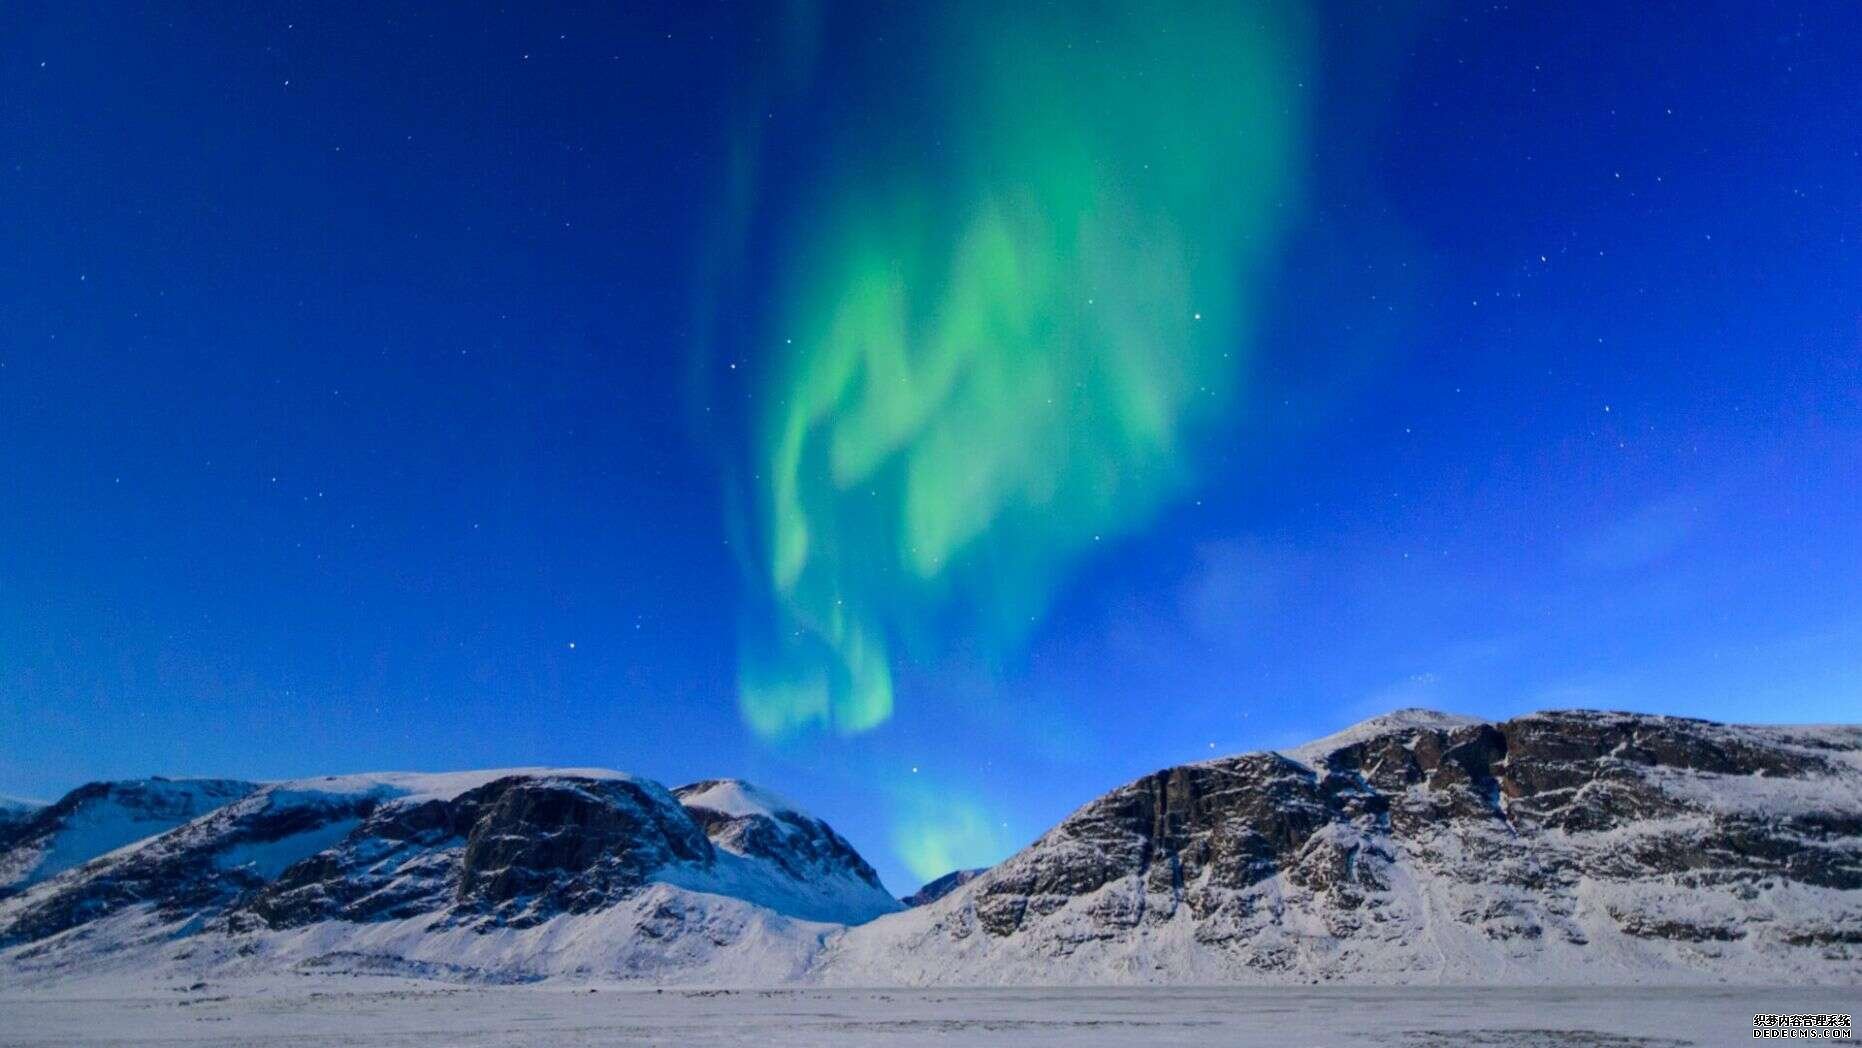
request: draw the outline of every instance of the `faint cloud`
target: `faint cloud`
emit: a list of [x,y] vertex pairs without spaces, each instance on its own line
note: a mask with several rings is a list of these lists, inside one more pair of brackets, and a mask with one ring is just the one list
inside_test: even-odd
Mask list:
[[1416,656],[1411,671],[1364,692],[1360,698],[1340,705],[1335,714],[1343,720],[1325,729],[1330,732],[1401,708],[1423,708],[1449,713],[1498,717],[1514,705],[1504,698],[1509,692],[1503,669],[1520,651],[1521,638],[1510,634],[1455,641]]
[[1179,609],[1186,625],[1199,636],[1212,640],[1245,636],[1268,616],[1296,573],[1295,556],[1258,538],[1247,537],[1206,543],[1198,547],[1197,564],[1182,582],[1179,594]]
[[1600,679],[1586,679],[1557,682],[1534,691],[1527,705],[1530,712],[1570,709],[1620,709],[1625,708],[1621,683],[1613,684]]
[[1594,532],[1576,545],[1570,555],[1571,563],[1579,568],[1607,571],[1620,571],[1649,565],[1668,557],[1685,543],[1703,520],[1706,509],[1703,498],[1691,495],[1667,498],[1646,504],[1629,515]]
[[1447,688],[1438,674],[1429,670],[1412,674],[1374,691],[1362,699],[1347,706],[1344,711],[1349,724],[1404,708],[1426,708],[1449,712],[1456,712],[1447,708],[1449,697]]

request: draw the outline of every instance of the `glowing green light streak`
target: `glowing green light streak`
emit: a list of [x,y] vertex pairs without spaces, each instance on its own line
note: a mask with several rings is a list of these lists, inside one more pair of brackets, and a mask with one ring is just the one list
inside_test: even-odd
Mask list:
[[1108,5],[927,5],[938,60],[929,72],[916,63],[852,109],[843,180],[795,218],[770,339],[789,347],[761,398],[754,524],[768,606],[747,614],[740,675],[740,707],[756,733],[772,739],[813,727],[852,734],[881,725],[893,712],[891,660],[898,648],[960,628],[998,652],[1010,649],[1042,611],[1067,567],[1098,542],[1138,529],[1195,478],[1197,443],[1230,408],[1248,340],[1259,277],[1282,232],[1296,187],[1303,32],[1280,5]]

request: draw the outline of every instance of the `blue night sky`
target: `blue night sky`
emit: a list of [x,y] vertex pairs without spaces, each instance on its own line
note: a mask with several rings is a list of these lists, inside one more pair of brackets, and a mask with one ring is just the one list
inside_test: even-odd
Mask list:
[[538,764],[614,766],[672,783],[733,774],[775,789],[837,825],[901,892],[952,865],[994,862],[1103,789],[1166,764],[1300,741],[1401,705],[1502,717],[1543,707],[1609,707],[1751,721],[1857,720],[1862,686],[1862,6],[1829,3],[1145,5],[1142,22],[1109,5],[671,4],[551,6],[11,4],[0,21],[0,793],[50,798],[88,779],[156,774],[254,777]]

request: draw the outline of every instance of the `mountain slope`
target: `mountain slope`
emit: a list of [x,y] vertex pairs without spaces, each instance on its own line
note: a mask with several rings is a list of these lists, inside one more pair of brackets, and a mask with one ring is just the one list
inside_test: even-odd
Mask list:
[[775,795],[738,780],[705,780],[672,791],[720,852],[715,877],[728,887],[727,893],[804,920],[856,924],[902,908],[886,890],[874,869],[826,823],[810,816]]
[[232,780],[171,780],[159,778],[91,783],[74,790],[53,804],[31,807],[8,804],[9,818],[0,821],[0,899],[118,848],[165,831],[240,798],[257,788],[254,784]]
[[1557,982],[1799,977],[1843,982],[1862,978],[1862,729],[1733,727],[1686,719],[1578,711],[1534,715],[1496,724],[1404,711],[1286,754],[1255,753],[1160,771],[1094,800],[1011,859],[932,904],[852,930],[821,960],[820,978],[850,984],[884,972],[908,983],[1393,980]]
[[47,805],[42,802],[34,801],[0,795],[0,832],[4,832],[5,827],[25,821]]
[[602,770],[516,769],[443,775],[360,775],[268,784],[231,805],[0,902],[0,947],[23,975],[55,978],[117,963],[146,967],[379,970],[505,980],[594,972],[616,977],[645,971],[722,970],[741,952],[744,971],[798,972],[832,926],[813,924],[825,918],[860,920],[898,908],[863,859],[826,825],[787,805],[732,803],[770,797],[746,784],[720,780],[687,788],[690,806],[651,781]]

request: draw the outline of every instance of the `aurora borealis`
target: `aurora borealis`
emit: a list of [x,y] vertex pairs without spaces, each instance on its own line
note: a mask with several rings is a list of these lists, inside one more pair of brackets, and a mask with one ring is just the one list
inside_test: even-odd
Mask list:
[[1545,707],[1619,708],[1733,720],[1844,722],[1862,703],[1862,344],[1858,339],[1862,7],[1804,2],[1718,6],[1113,2],[348,4],[94,9],[34,1],[9,7],[0,56],[0,750],[0,795],[54,797],[87,780],[155,774],[268,779],[351,770],[610,766],[672,784],[737,775],[791,798],[841,831],[902,895],[951,867],[994,863],[1087,798],[1163,766],[1306,740],[1401,705],[1501,718]]
[[767,606],[748,615],[739,688],[746,722],[766,738],[814,728],[849,736],[883,724],[895,705],[891,660],[898,649],[937,644],[943,629],[973,631],[991,651],[1011,648],[1043,614],[1057,580],[1084,549],[1142,526],[1195,479],[1201,442],[1232,407],[1231,387],[1245,377],[1261,270],[1269,263],[1298,200],[1305,44],[1297,10],[1279,5],[1192,4],[1162,21],[1139,9],[1093,4],[1017,8],[958,3],[921,9],[926,25],[890,29],[935,59],[879,86],[841,118],[861,130],[834,137],[821,168],[834,174],[785,222],[774,267],[783,274],[763,341],[784,346],[757,407],[753,525]]

